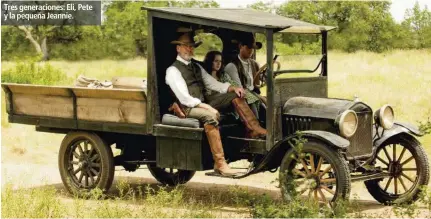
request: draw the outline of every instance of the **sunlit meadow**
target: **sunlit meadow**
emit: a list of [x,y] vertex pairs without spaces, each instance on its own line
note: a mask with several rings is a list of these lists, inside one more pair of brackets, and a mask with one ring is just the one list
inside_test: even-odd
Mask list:
[[[356,96],[369,105],[375,110],[385,104],[390,104],[394,107],[396,120],[413,123],[417,125],[431,117],[431,50],[416,50],[404,51],[399,50],[380,54],[365,52],[359,52],[350,54],[334,51],[329,52],[329,97],[352,99]],[[13,193],[10,186],[5,186],[2,190],[2,212],[9,217],[147,217],[237,217],[238,215],[224,215],[220,213],[221,206],[215,204],[223,198],[216,200],[209,205],[191,197],[183,196],[182,190],[176,190],[170,195],[166,196],[163,189],[148,194],[136,199],[136,195],[127,196],[126,200],[135,200],[130,204],[93,200],[95,204],[93,208],[86,206],[82,200],[59,202],[52,188],[46,187],[34,190],[18,190]],[[44,163],[55,164],[57,160],[58,149],[63,135],[35,132],[34,127],[17,124],[8,124],[7,118],[4,93],[2,92],[1,126],[2,142],[2,164],[24,160],[36,163]],[[73,82],[79,75],[83,75],[101,80],[110,80],[115,76],[129,76],[146,77],[147,68],[146,59],[136,59],[119,61],[110,60],[73,62],[65,61],[50,61],[49,64],[63,72],[70,78],[57,85],[73,86]],[[246,203],[246,200],[256,198],[255,196],[245,196],[237,191],[229,194],[234,197],[241,197],[240,204],[236,204],[232,207],[246,208],[239,217],[251,217],[290,216],[289,214],[277,214],[271,209],[280,204],[267,202]],[[283,69],[314,69],[319,61],[319,56],[281,56],[279,60]],[[171,205],[174,201],[175,195],[181,195],[179,204],[173,209],[183,209],[188,207],[197,211],[182,210],[180,214],[175,214],[168,210],[160,210],[148,212],[144,205],[153,206],[160,206]],[[431,135],[419,138],[430,156],[431,150]],[[13,68],[17,64],[13,62],[2,62],[2,73]],[[19,203],[26,203],[31,207],[24,211],[19,211]],[[265,63],[266,57],[259,52],[257,59],[260,64]],[[317,76],[308,74],[283,75],[279,77]],[[121,209],[125,207],[135,209],[134,214]],[[86,213],[74,210],[82,205]],[[323,216],[308,212],[307,217]],[[75,207],[66,209],[69,204]],[[27,203],[28,198],[35,201]]]

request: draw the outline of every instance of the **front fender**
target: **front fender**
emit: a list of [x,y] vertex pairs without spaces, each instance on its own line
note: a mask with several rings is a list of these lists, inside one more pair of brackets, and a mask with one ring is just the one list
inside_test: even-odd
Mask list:
[[383,135],[378,138],[374,139],[374,146],[378,146],[380,145],[390,138],[397,135],[402,134],[408,134],[414,136],[419,136],[417,137],[423,136],[423,135],[416,126],[412,124],[399,122],[395,122],[393,127],[391,129],[383,131]]
[[347,148],[350,144],[350,142],[346,139],[338,135],[334,134],[330,132],[322,131],[312,131],[308,130],[310,131],[304,131],[300,132],[304,138],[309,139],[307,138],[316,139],[322,141],[331,145],[331,146],[343,149]]
[[286,153],[291,147],[289,143],[292,139],[300,137],[306,139],[309,141],[313,140],[322,142],[328,144],[329,147],[345,150],[351,143],[346,139],[342,137],[332,133],[324,131],[301,131],[300,133],[291,135],[276,143],[266,155],[253,172],[253,173],[274,169],[280,166],[281,161]]

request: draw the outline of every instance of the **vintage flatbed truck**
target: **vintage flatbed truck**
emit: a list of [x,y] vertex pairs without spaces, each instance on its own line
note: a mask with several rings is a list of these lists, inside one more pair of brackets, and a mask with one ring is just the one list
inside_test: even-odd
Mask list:
[[[66,134],[59,151],[59,169],[65,187],[73,194],[97,188],[107,191],[112,184],[115,166],[122,166],[129,171],[134,171],[141,165],[147,165],[153,176],[163,184],[174,185],[188,182],[197,171],[212,170],[213,164],[210,149],[201,124],[191,119],[181,119],[169,116],[168,108],[173,100],[168,88],[164,81],[166,68],[175,60],[176,52],[170,42],[177,28],[184,25],[218,36],[223,43],[223,53],[226,60],[238,47],[230,42],[239,33],[263,33],[266,38],[266,65],[260,69],[260,80],[266,84],[267,105],[261,107],[262,124],[268,131],[267,139],[263,140],[243,138],[244,128],[240,122],[222,115],[221,131],[226,157],[229,162],[246,159],[251,163],[248,172],[233,178],[241,178],[266,171],[274,171],[279,168],[281,192],[288,201],[295,195],[304,195],[326,204],[349,197],[351,182],[364,181],[369,192],[378,201],[385,204],[410,202],[417,199],[421,186],[427,185],[429,180],[429,166],[427,156],[416,137],[422,135],[415,126],[406,123],[394,122],[394,110],[387,104],[374,112],[366,103],[356,100],[328,98],[328,68],[327,37],[332,27],[316,25],[268,13],[245,9],[149,8],[142,8],[148,11],[148,91],[140,89],[100,89],[30,85],[3,83],[2,87],[6,95],[6,106],[9,122],[36,125],[36,131]],[[322,57],[315,70],[273,70],[273,35],[279,32],[286,34],[315,34],[322,39]],[[314,74],[310,77],[284,78],[277,75],[300,72]],[[122,153],[114,157],[111,149],[114,144]]]

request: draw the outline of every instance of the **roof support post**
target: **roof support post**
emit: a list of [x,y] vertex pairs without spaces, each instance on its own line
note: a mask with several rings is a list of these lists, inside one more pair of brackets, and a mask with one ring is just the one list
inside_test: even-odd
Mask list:
[[275,124],[274,117],[275,119],[274,96],[274,79],[273,74],[274,76],[273,67],[273,29],[268,28],[265,32],[267,43],[267,76],[266,74],[267,94],[266,93],[267,100],[266,123],[267,134],[266,139],[266,150],[269,151],[273,147],[274,143],[275,136],[274,130]]
[[148,45],[147,74],[148,85],[147,90],[147,95],[146,122],[147,132],[151,134],[153,133],[153,125],[159,123],[160,119],[158,101],[157,77],[156,73],[155,52],[153,30],[154,32],[153,21],[153,16],[152,12],[148,12],[147,18],[148,24],[148,37],[147,41]]
[[322,31],[322,53],[323,57],[322,64],[322,76],[327,76],[328,72],[328,65],[327,42],[327,31]]

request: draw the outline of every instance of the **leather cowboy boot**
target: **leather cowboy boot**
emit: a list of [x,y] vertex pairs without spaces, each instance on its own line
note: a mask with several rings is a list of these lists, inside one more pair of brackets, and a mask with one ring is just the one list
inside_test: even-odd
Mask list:
[[256,117],[246,102],[245,99],[241,98],[236,98],[232,100],[233,105],[235,108],[246,128],[247,132],[247,133],[246,137],[253,138],[261,138],[265,137],[267,133],[266,129],[262,128],[259,123],[259,122],[256,118]]
[[233,176],[239,173],[231,169],[230,168],[226,162],[225,158],[219,130],[216,126],[208,124],[205,124],[204,127],[209,143],[213,157],[214,161],[214,171],[219,174],[225,176]]
[[169,112],[173,112],[174,114],[175,115],[180,118],[186,118],[185,112],[182,109],[177,102],[174,102],[170,107],[168,110]]

